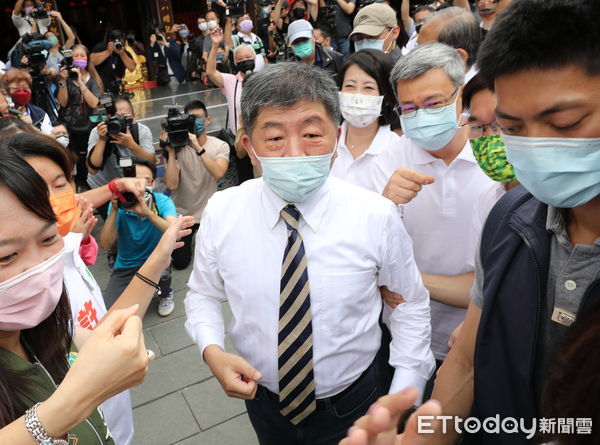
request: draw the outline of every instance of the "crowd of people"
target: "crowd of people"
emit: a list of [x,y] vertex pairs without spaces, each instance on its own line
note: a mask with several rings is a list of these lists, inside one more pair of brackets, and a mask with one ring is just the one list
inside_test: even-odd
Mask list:
[[[21,38],[9,53],[0,84],[0,444],[131,444],[135,438],[129,388],[142,382],[155,355],[145,347],[141,322],[153,298],[158,297],[158,315],[168,317],[175,309],[171,272],[192,266],[185,300],[186,330],[227,396],[243,400],[260,445],[600,444],[598,330],[600,319],[600,57],[600,4],[593,0],[357,1],[351,0],[266,0],[257,4],[257,17],[218,1],[197,20],[198,36],[185,25],[152,28],[147,44],[116,29],[89,51],[61,16],[33,0],[17,0],[11,16]],[[213,120],[203,102],[194,98],[181,110],[170,110],[156,150],[151,130],[136,119],[135,105],[123,87],[143,69],[160,84],[189,81],[199,90],[211,85],[220,89],[227,104],[225,127],[208,135]],[[89,269],[99,257],[99,247],[107,253],[111,273],[107,288],[101,290]],[[225,352],[224,301],[233,313],[227,331],[237,353]],[[156,189],[158,154],[165,156],[164,193]],[[49,28],[54,19],[68,37],[63,44]],[[485,428],[495,417],[502,428]],[[543,419],[556,421],[554,427],[542,426]]]

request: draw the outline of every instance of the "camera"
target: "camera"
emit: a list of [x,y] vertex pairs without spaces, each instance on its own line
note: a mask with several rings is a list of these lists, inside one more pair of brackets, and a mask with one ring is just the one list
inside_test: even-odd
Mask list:
[[121,133],[126,133],[126,130],[132,126],[132,120],[121,115],[116,114],[108,118],[107,125],[107,131],[110,136],[115,136]]
[[99,103],[100,107],[104,109],[106,115],[108,116],[112,116],[116,114],[116,108],[114,103],[114,99],[111,93],[105,93],[101,95],[99,99]]
[[[119,146],[116,146],[118,160],[119,166],[123,172],[123,177],[136,177],[136,170],[133,158],[129,150]],[[129,192],[122,193],[125,201],[118,200],[118,207],[125,210],[130,209],[137,203],[137,199],[133,193]]]
[[123,50],[124,47],[121,41],[117,39],[117,40],[114,41],[114,45],[115,49],[119,50],[119,51]]
[[37,4],[39,5],[35,6],[31,14],[31,16],[35,19],[46,19],[49,17],[48,12],[49,11],[45,10],[43,5],[41,4]]
[[189,144],[189,138],[188,133],[193,133],[194,131],[196,117],[191,114],[183,113],[177,108],[168,108],[166,120],[161,126],[168,132],[168,143],[173,149],[177,150]]
[[41,69],[46,63],[46,56],[44,53],[48,51],[52,46],[51,42],[45,39],[41,35],[25,34],[22,39],[22,51],[28,60],[28,66],[33,69]]
[[61,54],[65,57],[64,58],[61,62],[61,66],[65,67],[67,69],[68,75],[71,80],[75,81],[79,78],[78,77],[77,73],[71,70],[74,68],[73,63],[73,61],[72,50],[68,49],[64,49]]
[[244,10],[243,3],[245,3],[245,0],[226,0],[226,2],[228,9],[228,13],[229,17],[236,18],[238,18],[244,15],[245,11]]

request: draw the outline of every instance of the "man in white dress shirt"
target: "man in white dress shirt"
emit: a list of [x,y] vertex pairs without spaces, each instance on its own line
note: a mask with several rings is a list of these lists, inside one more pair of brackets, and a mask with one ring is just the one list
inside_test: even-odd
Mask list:
[[[464,319],[474,276],[474,258],[479,235],[472,229],[472,215],[482,193],[495,185],[483,172],[474,158],[468,139],[468,127],[460,128],[457,123],[461,108],[461,88],[464,82],[465,66],[456,50],[444,44],[432,43],[418,47],[402,58],[393,69],[391,79],[396,89],[404,134],[395,150],[388,150],[375,161],[380,173],[377,177],[380,183],[377,187],[387,197],[400,206],[406,230],[414,242],[415,259],[431,298],[432,350],[439,366],[447,354],[450,334]],[[427,388],[432,388],[433,378]]]
[[[247,134],[241,140],[256,168],[261,169],[263,177],[215,194],[205,207],[197,237],[194,265],[186,301],[186,329],[200,348],[200,353],[229,396],[245,399],[248,413],[261,444],[338,444],[354,421],[367,411],[368,406],[388,390],[383,377],[385,371],[376,358],[382,334],[378,322],[382,307],[379,285],[403,295],[405,302],[386,311],[393,338],[390,347],[390,363],[395,369],[390,391],[397,391],[413,385],[421,392],[435,365],[430,349],[429,299],[413,257],[412,244],[393,203],[376,194],[328,176],[339,133],[340,112],[336,85],[325,72],[301,63],[275,64],[249,78],[244,87],[241,104],[243,124]],[[228,300],[233,317],[227,329],[238,355],[225,352],[222,303]]]

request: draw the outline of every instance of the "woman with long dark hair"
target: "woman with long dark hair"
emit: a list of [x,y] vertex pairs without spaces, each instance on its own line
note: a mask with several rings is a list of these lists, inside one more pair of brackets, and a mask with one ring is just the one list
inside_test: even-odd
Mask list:
[[[3,140],[0,146],[0,157],[7,153],[16,154],[33,167],[45,182],[48,189],[50,202],[57,219],[59,234],[63,236],[65,253],[64,257],[63,278],[72,313],[74,326],[90,330],[95,328],[107,312],[101,291],[97,283],[88,271],[79,254],[82,237],[81,230],[75,230],[82,212],[77,204],[74,189],[71,184],[72,163],[68,151],[53,139],[40,134],[22,133]],[[106,401],[102,406],[105,420],[117,444],[130,444],[133,438],[133,421],[130,397],[128,391],[117,395]],[[157,249],[143,267],[142,275],[153,280],[157,279],[169,260],[172,249]],[[117,302],[117,307],[124,307],[133,304],[139,304],[138,316],[143,317],[153,293],[153,288],[143,288],[143,293],[125,292]],[[188,219],[181,219],[185,225]]]
[[365,49],[353,54],[343,67],[337,77],[340,90],[340,107],[344,121],[341,127],[341,134],[337,149],[337,156],[331,170],[331,175],[367,189],[380,193],[373,168],[376,157],[386,150],[391,149],[400,139],[390,128],[394,113],[395,97],[389,78],[393,64],[389,55],[377,50]]
[[[63,269],[65,261],[64,243],[58,232],[57,220],[49,200],[47,185],[35,170],[13,151],[1,147],[3,161],[0,165],[0,443],[30,444],[32,437],[39,443],[44,443],[45,433],[54,440],[68,438],[87,444],[114,444],[96,407],[105,400],[131,386],[141,383],[148,363],[148,357],[144,346],[139,315],[144,311],[155,289],[142,280],[135,280],[121,298],[119,307],[129,308],[111,310],[94,331],[73,327],[67,294],[63,284]],[[178,246],[176,239],[185,232],[180,230],[185,221],[183,217],[167,231],[153,255],[156,264],[139,272],[151,281],[157,279],[156,273],[169,259],[172,249]],[[130,305],[142,296],[141,304]],[[44,431],[35,438],[35,429],[40,430]],[[21,418],[27,410],[26,419]]]

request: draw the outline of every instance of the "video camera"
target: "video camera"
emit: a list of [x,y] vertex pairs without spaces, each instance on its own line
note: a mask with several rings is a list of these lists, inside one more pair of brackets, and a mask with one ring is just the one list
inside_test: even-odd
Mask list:
[[45,64],[46,66],[47,52],[52,47],[52,43],[44,38],[41,34],[25,34],[22,38],[21,42],[22,44],[22,55],[26,56],[28,60],[28,68],[41,70],[41,69]]
[[163,128],[168,134],[168,140],[165,145],[169,145],[176,151],[189,144],[190,143],[188,133],[194,133],[196,116],[190,114],[181,112],[179,108],[173,107],[169,107],[165,122],[161,124]]
[[243,3],[245,3],[245,0],[225,0],[226,4],[228,8],[228,13],[229,17],[235,18],[239,18],[245,14],[245,7],[244,9]]

